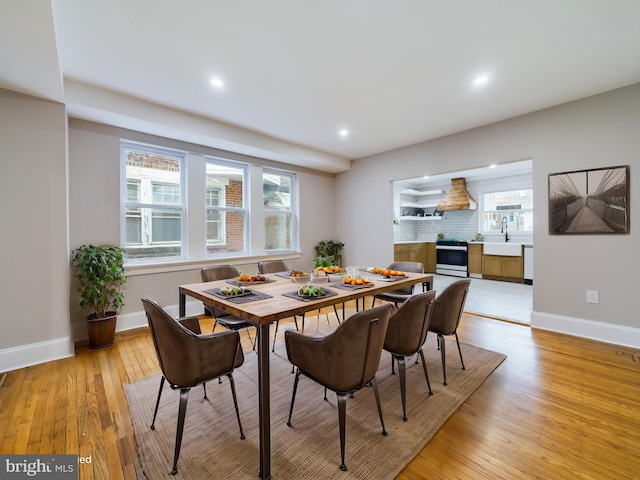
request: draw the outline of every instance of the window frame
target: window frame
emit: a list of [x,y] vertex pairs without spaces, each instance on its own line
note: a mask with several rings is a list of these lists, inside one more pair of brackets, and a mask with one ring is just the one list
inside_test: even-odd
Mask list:
[[[503,217],[511,214],[515,212],[519,215],[529,213],[533,222],[533,190],[532,186],[526,186],[528,187],[497,189],[499,190],[493,189],[489,191],[482,192],[482,215],[479,215],[479,231],[486,236],[501,234],[500,229],[492,230],[487,230],[485,227],[487,213],[496,213]],[[517,192],[520,191],[531,191],[531,208],[495,209],[491,210],[487,209],[487,195],[499,193]],[[531,230],[517,230],[512,228],[513,222],[509,221],[509,234],[533,234],[533,224]]]
[[[266,167],[262,167],[261,184],[261,188],[262,194],[261,198],[262,208],[262,232],[265,238],[262,248],[266,254],[288,253],[297,251],[299,247],[299,229],[298,188],[299,177],[297,173],[288,170]],[[290,219],[290,248],[267,249],[266,242],[266,217],[269,212],[284,213],[289,215]],[[289,196],[289,205],[288,209],[269,208],[265,205],[264,198],[264,177],[269,174],[289,178],[290,189]]]
[[[145,217],[153,218],[153,211],[162,210],[179,211],[180,215],[180,255],[151,256],[132,258],[126,258],[126,265],[153,264],[182,261],[188,258],[187,217],[187,187],[186,183],[187,173],[187,152],[154,145],[145,144],[126,140],[120,140],[120,170],[121,174],[120,189],[120,222],[121,228],[120,241],[123,248],[147,245],[144,240],[145,228],[150,239],[148,246],[168,246],[177,242],[153,240],[153,222],[147,221],[145,227]],[[137,152],[163,156],[175,159],[179,162],[179,205],[167,203],[144,203],[139,195],[142,190],[140,180],[138,194],[138,201],[130,201],[128,194],[129,179],[127,175],[127,153],[131,150]],[[139,209],[141,221],[141,242],[137,244],[130,244],[128,240],[127,221],[128,217],[127,213],[128,209]],[[154,184],[170,185],[174,183],[159,179],[149,179],[152,202],[154,195]],[[143,209],[149,210],[145,215]]]

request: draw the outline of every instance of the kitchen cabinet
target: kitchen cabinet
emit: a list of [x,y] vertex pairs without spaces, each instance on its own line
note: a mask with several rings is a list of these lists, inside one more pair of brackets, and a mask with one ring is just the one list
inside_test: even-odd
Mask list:
[[430,273],[435,273],[436,271],[437,256],[436,249],[436,242],[427,242],[426,245],[426,262],[424,263],[425,267],[425,272]]
[[482,244],[474,244],[470,243],[468,246],[468,272],[470,277],[478,278],[482,278],[483,269],[482,268]]
[[486,255],[482,254],[482,277],[486,279],[503,280],[524,283],[524,260],[522,255],[517,256]]
[[419,243],[394,244],[394,262],[419,262],[425,265],[427,252],[426,243]]

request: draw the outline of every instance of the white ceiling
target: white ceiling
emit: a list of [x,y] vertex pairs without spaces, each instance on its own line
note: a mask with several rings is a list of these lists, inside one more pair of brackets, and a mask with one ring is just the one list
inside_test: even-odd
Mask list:
[[[640,0],[457,0],[325,0],[321,2],[282,0],[134,0],[3,0],[0,9],[0,87],[65,103],[70,114],[133,129],[154,130],[131,110],[91,106],[69,86],[80,85],[112,92],[208,120],[274,141],[269,148],[276,151],[278,142],[299,147],[298,158],[318,154],[339,160],[326,171],[340,171],[349,167],[343,160],[358,158],[476,127],[631,84],[640,82]],[[472,80],[484,72],[491,80],[482,88],[473,87]],[[199,132],[201,143],[215,145],[215,133]],[[225,87],[216,91],[209,82],[214,74],[224,79]],[[337,135],[341,127],[350,130],[347,138]]]

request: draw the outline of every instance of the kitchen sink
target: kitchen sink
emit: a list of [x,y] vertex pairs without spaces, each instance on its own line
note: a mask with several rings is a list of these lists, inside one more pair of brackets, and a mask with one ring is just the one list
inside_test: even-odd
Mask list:
[[518,243],[485,242],[483,246],[483,254],[486,255],[514,256],[522,256],[522,244]]

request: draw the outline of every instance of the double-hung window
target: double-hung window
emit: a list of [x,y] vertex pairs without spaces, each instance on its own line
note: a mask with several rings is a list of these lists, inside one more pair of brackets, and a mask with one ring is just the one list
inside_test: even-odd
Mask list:
[[125,184],[122,203],[124,224],[123,230],[124,242],[128,260],[141,261],[166,257],[181,257],[184,253],[184,190],[183,186],[185,153],[130,143],[122,143],[121,150],[122,163],[124,171],[123,180]]
[[533,189],[521,189],[506,191],[484,193],[483,198],[484,217],[483,218],[483,230],[485,234],[498,233],[506,226],[509,233],[522,232],[533,232]]
[[235,254],[246,253],[247,211],[246,189],[247,165],[207,157],[206,162],[205,207],[206,211],[206,255]]
[[296,183],[296,176],[290,173],[276,170],[264,169],[262,177],[263,193],[264,228],[265,240],[264,248],[266,252],[283,251],[289,251],[294,250],[297,244],[296,234],[297,230],[297,223],[295,203],[296,197],[295,187]]

